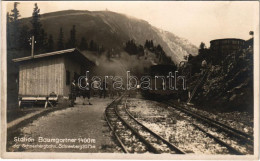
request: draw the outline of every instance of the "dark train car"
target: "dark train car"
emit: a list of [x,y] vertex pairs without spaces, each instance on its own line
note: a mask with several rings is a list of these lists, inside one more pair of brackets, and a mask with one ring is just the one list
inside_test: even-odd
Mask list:
[[233,38],[228,38],[224,39],[218,39],[210,41],[210,48],[213,53],[222,54],[222,56],[225,56],[225,54],[231,53],[243,48],[245,44],[245,40]]
[[142,90],[142,95],[146,98],[156,100],[161,100],[177,98],[177,94],[176,90],[173,90],[169,88],[169,72],[171,72],[174,76],[175,71],[177,71],[177,67],[174,65],[165,65],[159,64],[161,65],[157,65],[151,66],[147,74],[148,75],[151,77],[151,90]]

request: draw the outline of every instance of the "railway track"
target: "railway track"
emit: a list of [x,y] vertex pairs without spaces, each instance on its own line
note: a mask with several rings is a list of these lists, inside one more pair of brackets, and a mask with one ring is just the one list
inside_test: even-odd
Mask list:
[[[224,133],[225,137],[230,138],[228,139],[233,140],[239,144],[247,149],[247,154],[253,154],[253,136],[250,135],[238,130],[221,123],[202,115],[191,111],[183,107],[179,107],[176,105],[169,102],[166,104],[173,110],[177,110],[182,112],[196,119],[193,122],[194,126],[202,131],[204,131],[207,135],[223,145],[227,146],[230,149],[236,154],[244,155],[243,154],[245,153],[238,151],[240,150],[235,150],[238,148],[234,148],[221,138],[218,137],[213,134],[214,132],[223,133]],[[209,129],[210,130],[205,130],[205,129]],[[213,133],[211,132],[214,131]]]
[[143,153],[147,152],[156,153],[163,153],[180,154],[184,154],[184,152],[171,143],[166,140],[145,126],[140,122],[133,117],[126,109],[126,100],[124,96],[116,99],[106,108],[105,113],[105,118],[109,126],[122,149],[126,153]]
[[[154,102],[152,101],[144,100],[140,99],[136,99],[132,101],[133,104],[132,109],[127,108],[138,120],[149,127],[153,129],[157,128],[161,129],[164,125],[165,127],[172,126],[172,130],[170,130],[173,135],[178,137],[175,133],[179,130],[175,131],[173,129],[178,127],[176,121],[186,120],[185,124],[186,128],[191,125],[195,128],[188,129],[191,131],[198,130],[204,133],[206,137],[213,139],[215,143],[212,145],[221,145],[218,147],[224,147],[229,151],[228,154],[241,155],[253,154],[253,147],[251,137],[241,137],[240,134],[242,133],[237,133],[234,129],[231,133],[230,130],[226,129],[229,126],[220,126],[222,124],[215,121],[213,121],[214,125],[211,125],[210,119],[202,116],[200,117],[194,113],[191,112],[186,109],[185,111],[177,107],[177,108],[172,107],[172,105],[166,105],[167,109],[163,108],[163,104],[157,103],[156,107],[152,107],[150,109],[138,109],[136,114],[134,109],[141,104],[135,102],[145,101],[148,108],[150,106],[148,102]],[[166,138],[165,131],[168,128],[162,128],[165,129],[161,131],[157,131],[157,133]],[[175,123],[169,125],[166,120],[171,118],[175,118]],[[178,143],[174,142],[181,150],[183,148],[189,151],[185,146],[178,146]],[[147,111],[150,111],[148,116],[142,115],[144,110]],[[186,147],[189,142],[189,138],[186,138]],[[187,134],[186,132],[182,132],[181,137]],[[198,138],[193,133],[193,134],[192,134],[195,140]],[[213,142],[205,144],[207,146]],[[207,122],[203,120],[209,119]],[[225,150],[222,152],[228,153]],[[201,142],[200,139],[196,141]],[[169,110],[171,112],[165,112]],[[213,126],[217,124],[218,126]],[[204,150],[208,150],[207,148]],[[185,130],[188,132],[190,131]],[[199,118],[204,118],[202,119]]]
[[222,128],[222,130],[231,134],[239,138],[244,139],[248,142],[248,143],[253,144],[253,136],[238,130],[224,124],[209,118],[200,114],[192,112],[188,109],[184,108],[181,108],[171,103],[166,103],[169,105],[190,115],[192,115],[192,116],[204,121],[212,125],[213,126]]

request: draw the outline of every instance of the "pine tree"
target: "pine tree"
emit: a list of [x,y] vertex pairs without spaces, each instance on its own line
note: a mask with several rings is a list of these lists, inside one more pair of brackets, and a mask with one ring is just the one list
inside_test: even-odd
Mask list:
[[146,47],[144,48],[149,48],[149,41],[147,39],[144,46]]
[[71,31],[71,43],[72,47],[76,47],[76,27],[74,24],[73,27]]
[[[38,47],[38,52],[42,53],[47,51],[48,47],[48,39],[47,34],[44,29],[41,29],[38,41],[38,44],[40,44]],[[37,42],[36,43],[37,45]]]
[[76,27],[74,24],[70,32],[70,36],[69,40],[67,44],[67,48],[75,48],[76,46]]
[[99,45],[96,43],[94,43],[94,51],[99,51]]
[[19,3],[18,2],[14,2],[14,7],[11,11],[11,13],[8,17],[8,18],[11,23],[9,32],[10,36],[10,40],[12,45],[12,48],[17,49],[19,49],[19,40],[18,42],[20,29],[19,24],[20,26],[18,19],[20,16],[19,9],[18,11],[17,7]]
[[36,2],[34,5],[33,13],[32,14],[32,18],[31,22],[32,26],[31,34],[33,35],[36,42],[35,47],[35,51],[39,51],[42,47],[45,44],[41,44],[45,41],[44,40],[40,40],[44,37],[44,33],[42,31],[42,25],[40,21],[40,16],[41,18],[40,12],[40,8],[39,10],[38,6]]
[[58,50],[63,50],[64,49],[63,36],[63,30],[64,29],[60,28],[59,36],[58,41],[57,47],[58,45]]
[[18,19],[20,16],[19,9],[18,11],[17,7],[19,3],[20,2],[14,2],[14,9],[12,10],[11,11],[12,14],[10,16],[12,17],[12,21],[15,23],[18,23]]
[[94,42],[95,41],[91,40],[89,45],[89,49],[90,51],[94,51]]
[[198,52],[199,50],[199,55],[202,57],[204,57],[206,53],[207,52],[205,43],[203,42],[201,42],[200,46]]
[[54,47],[53,36],[51,35],[49,35],[48,42],[48,46],[47,51],[49,52],[54,51]]
[[150,48],[154,48],[153,40],[151,40],[150,43]]
[[205,49],[205,43],[203,42],[201,42],[200,47],[200,49],[203,49],[201,50]]
[[30,48],[30,44],[29,42],[30,34],[29,27],[25,25],[24,24],[21,28],[19,39],[19,44],[20,44],[19,48],[25,50],[30,50],[31,46]]
[[158,44],[156,48],[157,51],[162,51],[163,50],[160,44]]
[[85,37],[82,37],[81,40],[81,44],[80,42],[79,48],[82,50],[87,50],[88,49],[88,45],[86,40]]
[[11,18],[9,14],[9,12],[7,12],[6,22],[7,26],[6,24],[7,31],[6,29],[7,33],[7,49],[10,49],[11,47],[11,43],[12,45],[11,41],[12,43],[11,36],[11,23],[10,25],[11,21]]
[[129,53],[130,55],[134,55],[138,54],[138,49],[137,45],[136,45],[134,40],[129,40],[131,41],[126,42],[125,51]]

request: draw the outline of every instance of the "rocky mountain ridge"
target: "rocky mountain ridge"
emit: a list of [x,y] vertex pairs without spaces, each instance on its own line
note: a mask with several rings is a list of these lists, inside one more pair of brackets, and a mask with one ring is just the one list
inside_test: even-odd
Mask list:
[[[56,43],[58,38],[59,30],[62,26],[64,34],[64,40],[67,41],[68,39],[70,30],[73,25],[76,25],[76,32],[77,42],[79,45],[81,37],[85,37],[88,42],[92,40],[103,46],[107,49],[115,48],[122,49],[126,41],[133,39],[137,44],[144,45],[146,40],[153,40],[154,44],[160,44],[163,48],[167,55],[171,57],[173,61],[177,64],[182,61],[184,56],[189,54],[196,55],[197,53],[197,47],[193,45],[186,40],[177,36],[172,33],[157,28],[151,25],[146,21],[122,14],[109,11],[87,11],[69,10],[65,10],[67,11],[62,11],[43,14],[41,16],[41,22],[45,30],[48,34],[52,34],[54,38],[54,42]],[[20,20],[23,25],[31,26],[30,21],[31,18],[24,18]]]

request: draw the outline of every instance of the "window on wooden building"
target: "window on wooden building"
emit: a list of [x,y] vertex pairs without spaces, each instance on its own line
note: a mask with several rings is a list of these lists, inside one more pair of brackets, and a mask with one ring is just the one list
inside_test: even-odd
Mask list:
[[66,85],[70,85],[70,72],[68,71],[66,71]]

